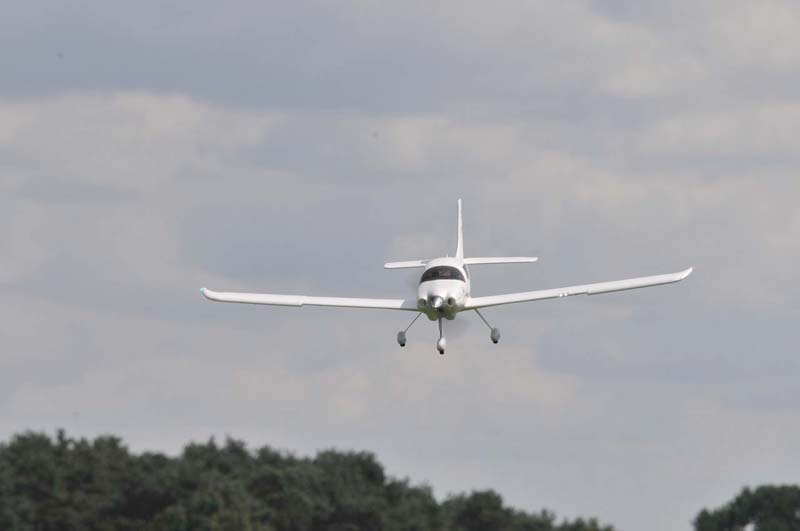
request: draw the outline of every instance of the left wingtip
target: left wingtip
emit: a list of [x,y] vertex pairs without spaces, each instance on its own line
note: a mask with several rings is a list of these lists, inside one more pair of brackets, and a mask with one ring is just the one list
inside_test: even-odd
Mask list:
[[682,280],[686,278],[693,273],[693,266],[685,270],[680,273],[680,280]]

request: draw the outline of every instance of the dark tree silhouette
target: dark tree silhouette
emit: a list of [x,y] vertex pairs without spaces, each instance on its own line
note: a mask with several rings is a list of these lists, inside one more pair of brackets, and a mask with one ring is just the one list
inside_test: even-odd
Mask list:
[[413,486],[406,480],[387,478],[381,464],[368,452],[322,451],[313,458],[302,458],[266,447],[250,452],[241,441],[227,440],[222,446],[211,440],[202,444],[188,444],[178,458],[155,453],[131,454],[119,438],[71,439],[60,431],[54,439],[40,433],[25,433],[0,446],[0,530],[21,531],[335,531],[614,531],[591,520],[557,522],[552,513],[529,514],[506,507],[498,493],[487,491],[454,496],[439,504],[428,486]]
[[785,486],[763,486],[753,490],[746,488],[733,500],[724,506],[713,511],[704,510],[696,517],[694,526],[696,531],[741,531],[751,524],[754,531],[800,531],[800,486]]

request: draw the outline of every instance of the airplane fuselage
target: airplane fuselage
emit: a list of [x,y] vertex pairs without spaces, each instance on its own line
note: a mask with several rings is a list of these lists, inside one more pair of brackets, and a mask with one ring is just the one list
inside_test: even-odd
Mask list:
[[462,259],[450,257],[432,259],[427,263],[420,280],[417,292],[417,303],[418,309],[433,321],[443,317],[451,321],[458,312],[463,310],[470,295],[470,282],[469,271]]

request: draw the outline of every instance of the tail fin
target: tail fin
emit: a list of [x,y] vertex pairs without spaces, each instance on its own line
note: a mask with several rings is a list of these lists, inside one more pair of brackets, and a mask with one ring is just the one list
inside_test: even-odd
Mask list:
[[462,259],[464,258],[463,247],[463,234],[462,211],[462,203],[461,199],[458,199],[458,228],[457,243],[456,258]]

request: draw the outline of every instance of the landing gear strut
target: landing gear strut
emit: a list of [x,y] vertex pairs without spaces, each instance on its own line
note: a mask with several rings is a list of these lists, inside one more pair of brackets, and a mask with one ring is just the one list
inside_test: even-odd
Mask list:
[[399,331],[397,335],[397,340],[400,346],[403,347],[406,345],[406,333],[416,321],[423,313],[418,313],[416,317],[410,323],[405,330]]
[[438,320],[439,332],[439,338],[437,342],[437,349],[440,355],[444,355],[445,352],[446,342],[445,338],[443,337],[442,324],[442,319],[440,316]]
[[477,308],[475,311],[483,321],[490,329],[490,338],[493,343],[496,344],[499,342],[500,336],[500,332],[498,328],[492,327],[479,311]]

